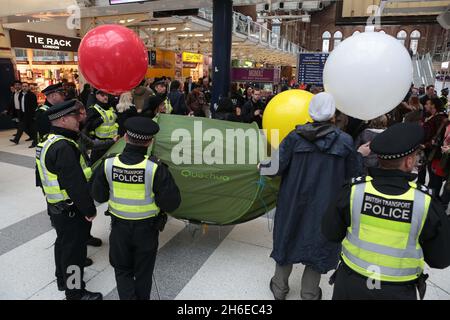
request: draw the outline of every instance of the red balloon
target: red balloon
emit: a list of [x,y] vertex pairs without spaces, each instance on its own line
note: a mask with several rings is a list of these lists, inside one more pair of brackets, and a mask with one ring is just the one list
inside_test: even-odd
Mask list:
[[129,91],[135,87],[144,79],[148,66],[148,55],[146,47],[140,38],[131,30],[119,25],[103,25],[95,28],[88,32],[82,40],[80,45],[78,54],[80,71],[88,82],[97,89],[116,95]]

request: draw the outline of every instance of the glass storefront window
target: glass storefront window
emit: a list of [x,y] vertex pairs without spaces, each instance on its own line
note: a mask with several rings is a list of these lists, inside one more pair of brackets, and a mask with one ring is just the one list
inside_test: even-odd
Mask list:
[[26,61],[28,60],[27,56],[27,52],[26,49],[15,49],[16,60],[19,61]]
[[44,50],[33,50],[33,60],[37,62],[55,62],[53,61],[61,62],[65,62],[72,61],[72,59],[69,54],[69,52],[56,51]]

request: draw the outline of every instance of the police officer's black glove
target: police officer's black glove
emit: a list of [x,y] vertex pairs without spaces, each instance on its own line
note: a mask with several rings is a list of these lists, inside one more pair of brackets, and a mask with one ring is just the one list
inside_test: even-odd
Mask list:
[[161,213],[158,215],[158,219],[157,226],[159,231],[162,232],[164,229],[168,219],[167,214],[163,213]]

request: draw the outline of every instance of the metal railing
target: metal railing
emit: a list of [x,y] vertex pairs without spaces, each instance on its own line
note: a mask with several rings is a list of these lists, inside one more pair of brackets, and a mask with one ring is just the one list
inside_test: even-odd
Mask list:
[[[236,34],[246,36],[250,41],[266,45],[271,48],[280,51],[291,54],[296,55],[300,52],[305,52],[306,50],[291,42],[254,21],[242,14],[237,12],[233,12],[233,24],[232,31]],[[199,17],[212,22],[213,18],[213,13],[211,9],[203,8],[199,10]]]

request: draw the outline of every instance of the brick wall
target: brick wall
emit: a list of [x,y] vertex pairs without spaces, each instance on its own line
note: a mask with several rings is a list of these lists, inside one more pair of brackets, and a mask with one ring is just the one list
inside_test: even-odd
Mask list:
[[[297,26],[297,33],[292,40],[309,50],[314,51],[322,51],[322,35],[325,31],[329,31],[332,35],[337,31],[342,31],[344,39],[351,36],[356,31],[364,32],[365,25],[340,25],[336,26],[335,22],[336,18],[336,4],[332,4],[323,10],[312,14],[310,23],[303,23],[299,22]],[[448,32],[441,28],[437,22],[433,24],[399,25],[383,25],[383,21],[381,18],[381,27],[386,33],[395,37],[400,30],[405,30],[408,35],[405,44],[409,49],[410,43],[410,35],[412,31],[419,30],[421,34],[418,49],[418,53],[434,52],[436,46],[446,46],[448,36]],[[330,41],[330,50],[333,50],[333,37]]]

